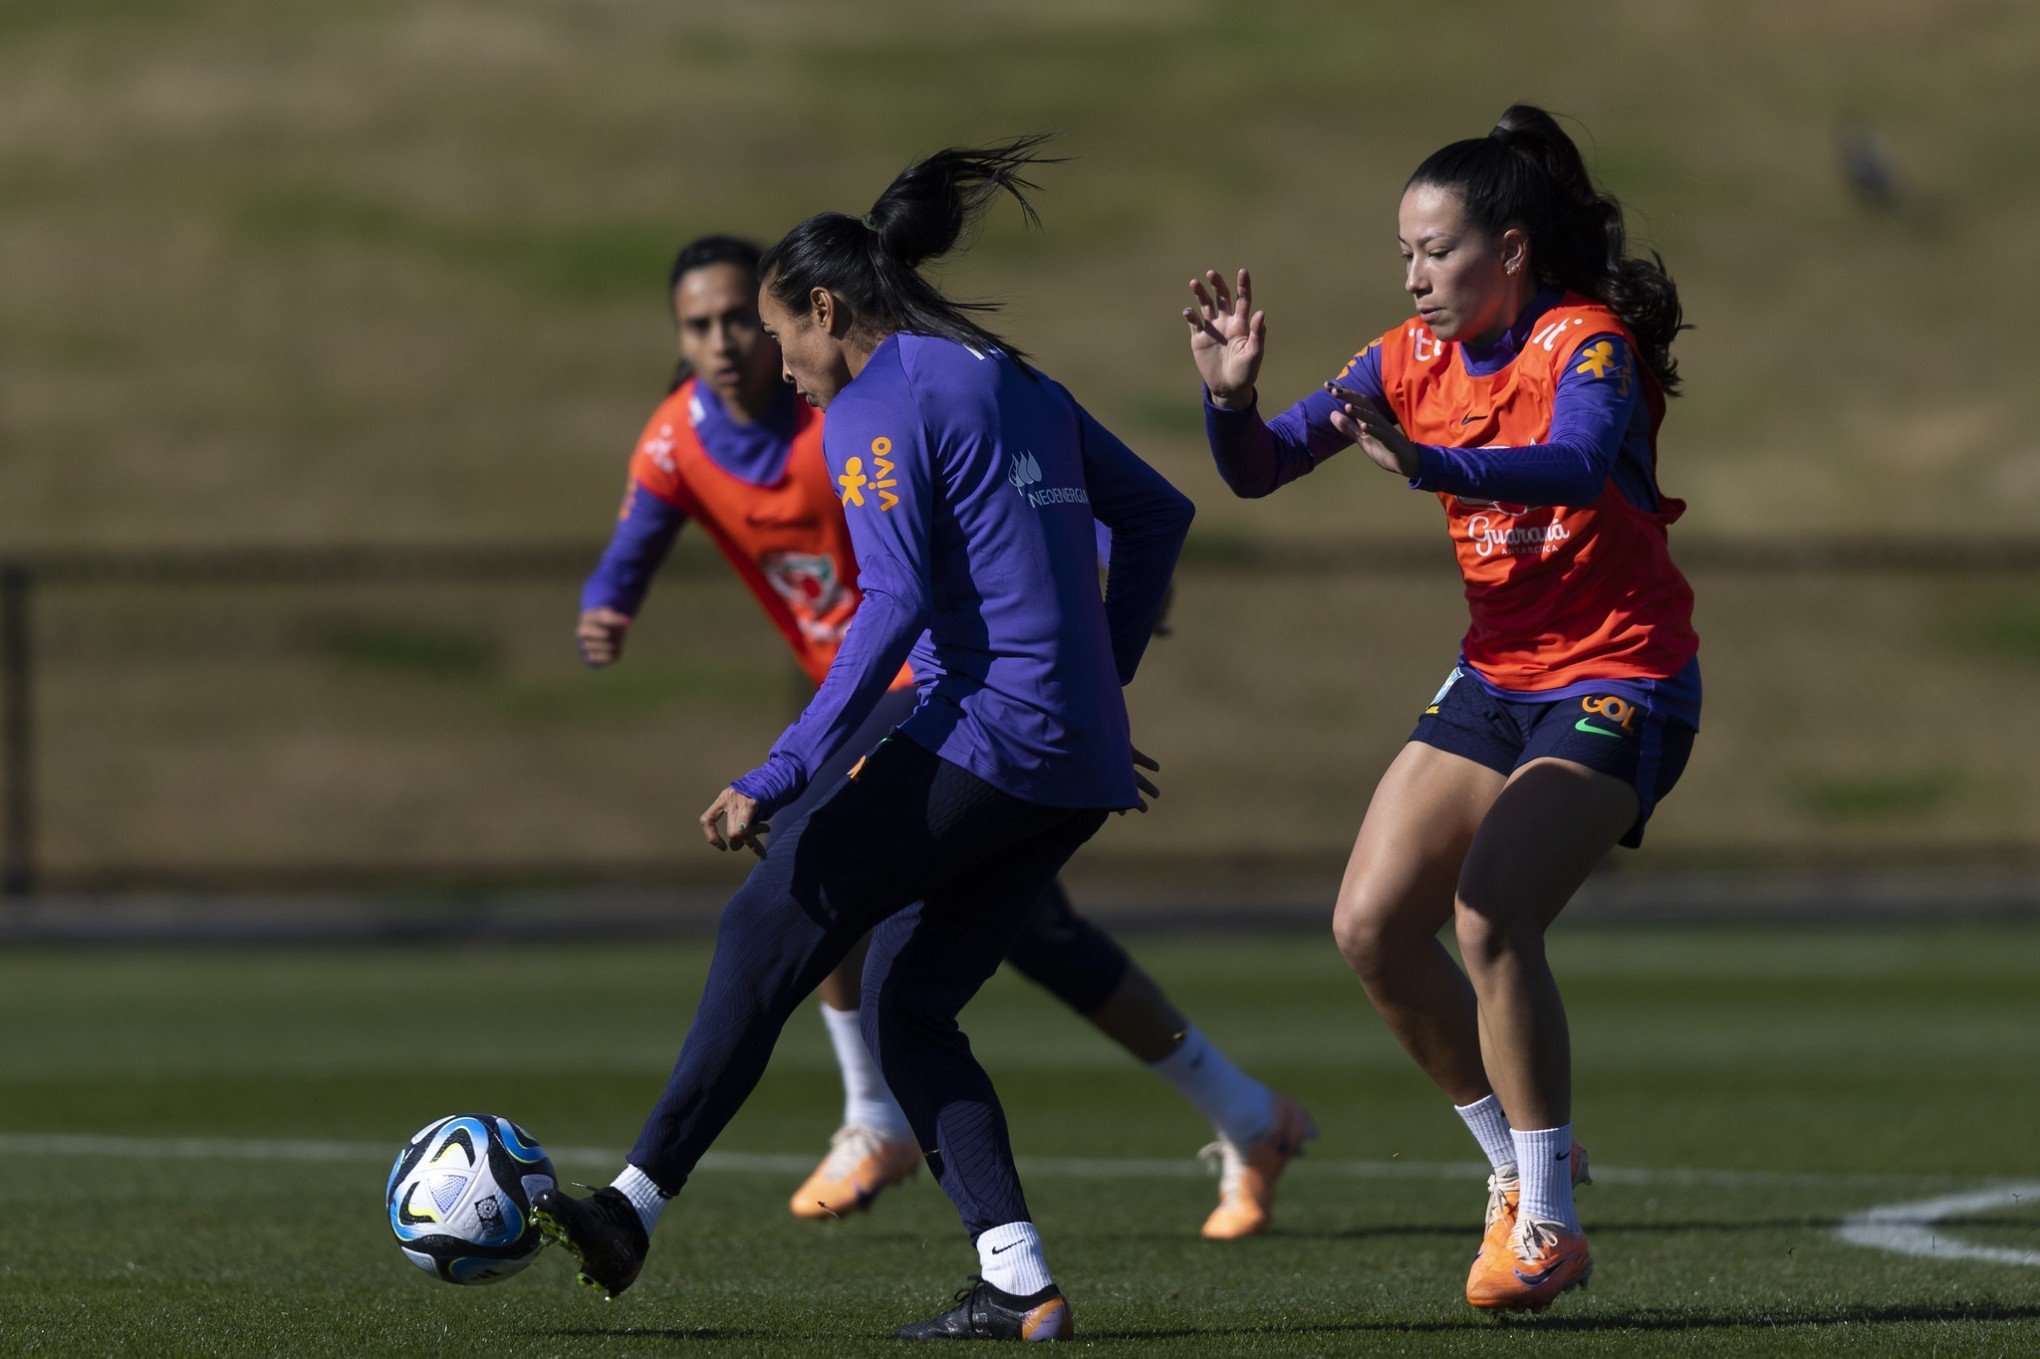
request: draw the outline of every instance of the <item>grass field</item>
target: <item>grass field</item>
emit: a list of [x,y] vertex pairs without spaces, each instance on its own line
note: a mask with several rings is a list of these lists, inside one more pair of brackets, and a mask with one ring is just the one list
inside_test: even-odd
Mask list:
[[[1457,1301],[1483,1200],[1469,1139],[1385,1037],[1324,939],[1280,936],[1134,940],[1135,951],[1205,1028],[1253,1070],[1306,1099],[1325,1135],[1285,1182],[1277,1227],[1267,1238],[1222,1248],[1194,1238],[1211,1191],[1191,1156],[1208,1133],[1162,1086],[1022,982],[998,978],[965,1018],[1007,1101],[1034,1208],[1089,1348],[1101,1354],[1306,1355],[1346,1353],[2017,1354],[2040,1347],[2040,1182],[1973,1202],[1931,1227],[1941,1254],[1913,1258],[1837,1239],[1850,1214],[2031,1180],[2040,1047],[2040,927],[2004,925],[1872,932],[1622,929],[1563,931],[1555,945],[1577,1038],[1580,1124],[1601,1181],[1581,1198],[1599,1264],[1595,1285],[1536,1321],[1494,1324]],[[607,1178],[662,1078],[701,983],[702,947],[18,954],[1,959],[0,1146],[12,1174],[7,1248],[0,1255],[0,1354],[271,1355],[893,1354],[889,1327],[935,1310],[974,1264],[945,1201],[924,1178],[886,1196],[873,1214],[818,1228],[792,1220],[783,1199],[831,1129],[836,1102],[819,1023],[797,1017],[762,1087],[666,1219],[642,1282],[613,1305],[575,1289],[558,1257],[496,1287],[461,1291],[426,1280],[397,1255],[378,1198],[390,1155],[416,1125],[462,1107],[510,1113],[545,1138],[568,1178]],[[1960,1256],[1963,1246],[2014,1254],[2025,1266]]]

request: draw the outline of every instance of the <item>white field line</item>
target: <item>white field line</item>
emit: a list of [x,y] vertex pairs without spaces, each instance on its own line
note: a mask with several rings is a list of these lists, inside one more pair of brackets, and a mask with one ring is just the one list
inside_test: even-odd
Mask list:
[[[0,1155],[19,1157],[145,1158],[384,1163],[393,1160],[398,1144],[329,1140],[0,1133]],[[1916,1174],[1607,1167],[1594,1165],[1596,1182],[1644,1187],[1862,1189],[1891,1189],[1975,1186],[1982,1177]],[[1199,1179],[1211,1175],[1192,1155],[1177,1157],[1020,1157],[1018,1166],[1029,1175],[1071,1178]],[[1489,1167],[1473,1162],[1331,1160],[1308,1156],[1303,1163],[1312,1171],[1362,1179],[1479,1181]],[[701,1161],[700,1170],[713,1173],[804,1174],[813,1169],[818,1153],[757,1153],[712,1151]],[[623,1161],[623,1149],[555,1146],[548,1149],[555,1162],[615,1166]],[[2006,1183],[1980,1191],[1986,1194],[2017,1192],[2040,1196],[2040,1185]]]
[[[1973,1244],[1936,1229],[1941,1220],[2040,1200],[2040,1182],[2004,1182],[1922,1200],[1874,1207],[1851,1214],[1834,1233],[1843,1242],[1910,1256],[2040,1267],[2040,1251]],[[88,1134],[0,1134],[0,1153],[12,1157],[149,1158],[379,1164],[393,1157],[391,1146],[357,1141],[103,1136]],[[1962,1178],[1945,1175],[1596,1167],[1596,1178],[1604,1183],[1654,1187],[1884,1189],[1958,1183]],[[1125,1157],[1022,1157],[1022,1172],[1044,1178],[1200,1178],[1209,1174],[1194,1158]],[[1474,1180],[1488,1168],[1472,1162],[1311,1160],[1310,1169],[1357,1179]],[[712,1173],[804,1174],[815,1164],[812,1154],[709,1152],[699,1169]],[[620,1165],[624,1153],[614,1148],[552,1147],[555,1161],[603,1166]]]
[[2040,1202],[2040,1181],[2002,1185],[1966,1193],[1950,1194],[1920,1201],[1874,1207],[1851,1215],[1835,1233],[1844,1242],[1905,1255],[1945,1260],[1966,1259],[2040,1268],[2040,1251],[1974,1244],[1940,1232],[1935,1225],[1948,1218],[1990,1211],[2019,1203]]

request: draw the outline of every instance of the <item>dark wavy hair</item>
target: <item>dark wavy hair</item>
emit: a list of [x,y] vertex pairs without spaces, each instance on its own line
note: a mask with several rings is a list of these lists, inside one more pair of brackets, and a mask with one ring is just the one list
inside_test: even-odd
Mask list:
[[1547,111],[1534,106],[1519,103],[1508,108],[1487,137],[1456,141],[1430,155],[1408,181],[1450,190],[1459,197],[1468,221],[1494,241],[1512,226],[1527,231],[1538,281],[1594,298],[1611,308],[1638,341],[1645,363],[1666,395],[1676,395],[1680,380],[1669,346],[1685,324],[1676,286],[1655,250],[1646,258],[1628,255],[1622,204],[1594,185],[1577,146]]
[[[689,242],[678,251],[669,268],[667,290],[669,300],[687,274],[701,268],[719,264],[735,265],[749,272],[754,279],[759,276],[759,267],[763,252],[759,245],[747,239],[725,234],[709,234]],[[670,396],[693,375],[691,367],[683,357],[677,361],[667,389]]]
[[797,313],[805,312],[810,289],[822,286],[845,300],[856,324],[888,331],[907,331],[947,338],[981,351],[1000,350],[1024,366],[1026,356],[975,319],[997,310],[997,303],[955,301],[944,294],[920,274],[920,265],[950,253],[1001,193],[1014,198],[1028,224],[1038,227],[1041,219],[1025,192],[1038,188],[1023,175],[1032,166],[1059,162],[1037,154],[1051,134],[1035,134],[976,149],[945,149],[907,166],[861,217],[828,211],[803,220],[765,253],[760,268],[764,285],[780,304]]

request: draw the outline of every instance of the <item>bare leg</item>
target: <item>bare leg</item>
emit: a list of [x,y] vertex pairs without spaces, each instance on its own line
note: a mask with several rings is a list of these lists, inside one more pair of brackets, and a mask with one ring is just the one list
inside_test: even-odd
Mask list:
[[1121,983],[1100,1007],[1083,1017],[1144,1065],[1159,1062],[1175,1050],[1189,1028],[1189,1021],[1168,999],[1156,982],[1137,965],[1131,965]]
[[1480,1049],[1485,1070],[1515,1129],[1557,1128],[1571,1122],[1569,1038],[1563,1004],[1545,956],[1544,932],[1591,871],[1636,818],[1636,791],[1624,781],[1568,761],[1540,758],[1515,771],[1493,805],[1467,853],[1457,889],[1454,927],[1478,1003]]
[[1422,743],[1408,743],[1381,778],[1357,838],[1335,908],[1334,931],[1340,950],[1395,1037],[1456,1106],[1484,1099],[1491,1089],[1483,1066],[1474,989],[1437,936],[1454,911],[1454,892],[1469,846],[1505,782],[1502,775],[1475,762]]

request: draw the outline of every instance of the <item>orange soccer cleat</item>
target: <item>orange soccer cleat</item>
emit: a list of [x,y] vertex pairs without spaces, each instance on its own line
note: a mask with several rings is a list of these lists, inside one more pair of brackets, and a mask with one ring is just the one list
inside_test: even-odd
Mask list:
[[[1492,1252],[1507,1251],[1509,1241],[1515,1229],[1520,1198],[1520,1180],[1515,1174],[1490,1174],[1488,1182],[1489,1198],[1486,1212],[1483,1238],[1469,1280],[1469,1291],[1473,1280],[1481,1276],[1483,1262]],[[1592,1183],[1586,1149],[1576,1141],[1571,1146],[1571,1179],[1574,1187]]]
[[1202,1226],[1201,1235],[1206,1240],[1232,1240],[1263,1233],[1271,1219],[1275,1184],[1290,1161],[1304,1151],[1304,1144],[1317,1136],[1317,1128],[1301,1105],[1287,1096],[1275,1095],[1275,1119],[1268,1131],[1246,1148],[1224,1138],[1205,1147],[1200,1155],[1209,1162],[1216,1159],[1220,1168],[1220,1201]]
[[1542,1310],[1566,1290],[1586,1285],[1592,1272],[1592,1260],[1585,1237],[1556,1223],[1520,1217],[1503,1250],[1485,1253],[1477,1260],[1467,1286],[1468,1303],[1483,1310]]
[[921,1161],[920,1152],[911,1137],[895,1137],[861,1125],[845,1125],[832,1136],[829,1153],[789,1200],[794,1216],[812,1220],[827,1219],[866,1209],[880,1192],[914,1174]]

